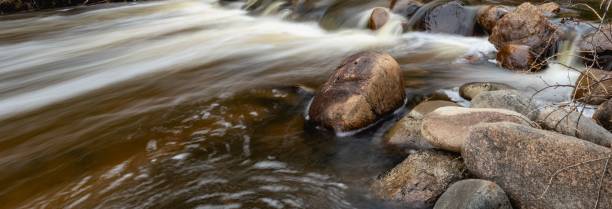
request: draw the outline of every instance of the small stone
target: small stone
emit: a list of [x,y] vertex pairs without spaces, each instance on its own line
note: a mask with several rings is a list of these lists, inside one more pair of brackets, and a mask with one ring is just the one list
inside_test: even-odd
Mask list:
[[477,14],[477,22],[482,29],[488,33],[492,33],[491,32],[493,28],[496,24],[503,16],[509,12],[509,9],[503,6],[499,6],[487,5],[488,6],[483,6],[478,9]]
[[526,116],[530,119],[535,121],[537,117],[539,111],[535,103],[527,96],[515,90],[506,89],[506,90],[487,91],[479,94],[471,100],[471,108],[499,108],[514,111]]
[[510,202],[505,192],[496,184],[490,181],[477,179],[468,179],[459,181],[451,185],[435,204],[434,209],[512,209]]
[[377,30],[383,27],[388,21],[390,16],[386,8],[376,7],[378,8],[374,8],[371,14],[368,24],[368,28],[372,30]]
[[483,92],[489,91],[493,91],[509,89],[514,89],[513,87],[506,84],[501,83],[489,82],[470,82],[472,83],[467,83],[462,85],[459,89],[459,92],[460,96],[467,100],[470,100],[479,94]]

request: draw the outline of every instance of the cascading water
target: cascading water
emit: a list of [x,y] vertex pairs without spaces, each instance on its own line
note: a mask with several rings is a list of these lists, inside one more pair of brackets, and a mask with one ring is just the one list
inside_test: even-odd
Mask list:
[[[378,32],[357,28],[326,31],[313,21],[292,22],[281,19],[290,16],[280,2],[273,3],[262,12],[263,16],[249,16],[241,4],[228,4],[224,7],[213,1],[165,1],[158,2],[69,9],[21,17],[9,16],[0,20],[0,134],[0,164],[4,170],[0,174],[0,200],[2,208],[371,208],[391,207],[368,196],[367,182],[399,160],[385,154],[376,142],[385,128],[340,138],[330,135],[305,131],[303,112],[312,95],[306,88],[317,88],[341,60],[349,54],[364,50],[381,50],[389,52],[401,63],[407,83],[407,91],[412,99],[437,89],[448,89],[472,81],[496,81],[512,83],[527,93],[544,86],[542,79],[552,82],[573,82],[577,74],[558,66],[537,74],[519,74],[506,71],[489,62],[475,65],[465,63],[467,55],[490,59],[495,49],[484,37],[466,37],[418,32],[401,33],[400,17],[392,16],[391,23]],[[350,20],[337,22],[363,25],[363,18],[371,11],[363,10]],[[569,93],[567,89],[542,95],[542,100],[555,101],[568,99],[552,95]]]

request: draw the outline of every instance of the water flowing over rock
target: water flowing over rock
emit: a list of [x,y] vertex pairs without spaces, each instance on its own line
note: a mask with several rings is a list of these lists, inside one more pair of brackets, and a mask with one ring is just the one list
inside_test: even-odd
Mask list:
[[483,92],[490,91],[494,91],[508,89],[515,89],[511,86],[506,84],[501,83],[489,82],[469,82],[471,83],[462,84],[464,85],[460,86],[459,91],[460,96],[467,100],[471,100],[479,94]]
[[606,102],[602,103],[597,109],[593,116],[593,118],[596,122],[607,130],[612,132],[612,99],[611,99]]
[[598,125],[595,121],[590,118],[581,115],[581,113],[576,111],[570,111],[563,108],[551,107],[546,107],[541,109],[537,118],[537,122],[541,124],[543,128],[556,131],[563,134],[576,137],[606,147],[610,147],[612,143],[612,134],[602,127]]
[[463,145],[468,136],[470,128],[475,125],[482,123],[502,122],[511,122],[524,125],[537,127],[537,125],[524,116],[517,112],[501,109],[479,108],[447,107],[442,107],[426,115],[422,123],[421,130],[422,134],[434,147],[445,150],[455,152],[460,152]]
[[387,200],[394,200],[399,202],[403,207],[419,209],[422,208],[431,208],[435,203],[437,199],[448,187],[453,182],[460,180],[464,177],[464,166],[457,156],[447,153],[436,151],[419,151],[409,156],[402,162],[378,180],[373,183],[372,187],[377,196]]
[[[517,45],[524,45],[529,47],[529,51],[534,55],[534,59],[529,63],[525,63],[519,66],[529,66],[529,68],[517,68],[512,70],[533,71],[538,71],[543,66],[533,66],[538,62],[540,62],[553,53],[559,36],[557,29],[542,13],[537,7],[529,3],[523,3],[513,11],[505,15],[500,19],[492,30],[491,36],[489,38],[490,42],[494,44],[497,49],[501,49],[506,45],[510,44]],[[525,50],[520,48],[520,53]]]
[[372,30],[377,30],[384,26],[384,25],[389,19],[389,15],[390,15],[386,9],[385,8],[377,7],[378,8],[374,8],[371,14],[368,24],[368,28]]
[[472,99],[471,107],[476,108],[499,108],[514,111],[526,116],[530,119],[535,121],[537,117],[539,111],[534,101],[530,101],[530,97],[529,97],[518,91],[514,90],[499,90],[497,91],[487,91],[479,94]]
[[598,201],[599,208],[612,208],[612,174],[612,167],[608,166],[606,176],[601,179],[604,168],[607,164],[606,158],[612,155],[611,149],[576,138],[512,123],[492,123],[477,126],[472,129],[463,149],[462,154],[469,171],[478,177],[496,182],[509,196],[515,208],[520,209],[560,209],[593,208]]
[[315,96],[310,106],[308,114],[312,122],[337,131],[348,131],[363,128],[375,122],[382,117],[392,112],[401,106],[404,102],[405,97],[404,88],[404,81],[398,64],[390,55],[376,52],[363,52],[351,56],[346,59],[342,63],[322,86]]
[[588,69],[581,73],[580,77],[576,80],[576,87],[574,93],[574,99],[589,104],[598,105],[611,98],[612,98],[612,71],[607,71],[596,69]]
[[512,209],[510,202],[506,194],[498,185],[493,182],[479,179],[468,179],[459,181],[451,185],[435,204],[434,209]]
[[477,17],[477,22],[479,25],[485,32],[490,33],[496,24],[503,16],[509,12],[508,8],[503,6],[499,6],[487,5],[488,6],[483,6],[478,9],[476,19]]

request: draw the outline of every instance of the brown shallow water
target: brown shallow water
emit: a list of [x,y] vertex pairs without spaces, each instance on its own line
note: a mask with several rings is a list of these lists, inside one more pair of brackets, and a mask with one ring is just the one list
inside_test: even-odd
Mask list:
[[[52,11],[0,18],[0,175],[0,208],[384,208],[393,206],[371,197],[367,184],[402,158],[386,152],[380,145],[381,136],[392,122],[423,96],[439,89],[450,89],[468,81],[500,81],[512,84],[525,91],[542,86],[542,77],[557,82],[572,82],[575,74],[557,66],[535,75],[513,74],[498,68],[492,63],[464,64],[462,57],[475,54],[490,54],[493,49],[484,37],[467,37],[422,33],[397,34],[393,28],[377,33],[356,29],[325,31],[312,21],[297,23],[280,19],[287,16],[281,11],[267,12],[262,16],[251,16],[232,5],[221,6],[211,1],[169,1],[141,4],[124,4]],[[312,95],[311,88],[316,89],[345,56],[363,50],[389,51],[402,65],[409,102],[397,114],[359,134],[341,137],[315,129],[305,122],[304,111]],[[541,101],[564,101],[568,91],[556,90],[545,94]]]

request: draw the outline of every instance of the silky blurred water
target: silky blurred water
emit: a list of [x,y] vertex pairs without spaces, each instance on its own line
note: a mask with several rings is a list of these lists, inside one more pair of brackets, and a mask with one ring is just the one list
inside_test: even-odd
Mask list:
[[[483,37],[467,37],[419,32],[400,33],[400,17],[392,17],[393,22],[377,33],[362,28],[370,10],[365,7],[338,29],[324,30],[317,21],[291,21],[292,13],[277,3],[265,8],[257,15],[249,14],[240,3],[223,4],[213,1],[165,1],[159,2],[82,7],[4,17],[0,18],[0,154],[0,208],[384,208],[393,206],[372,197],[368,190],[369,182],[402,159],[381,148],[380,138],[393,119],[356,135],[342,137],[309,128],[304,119],[304,112],[313,92],[346,56],[366,49],[389,52],[400,62],[407,82],[408,107],[424,95],[440,89],[449,90],[469,81],[499,81],[511,84],[527,93],[551,83],[573,83],[577,73],[555,65],[540,74],[513,73],[499,68],[491,61],[495,48]],[[570,90],[552,89],[538,97],[541,102],[566,101]],[[480,57],[481,62],[473,64],[465,57]]]

